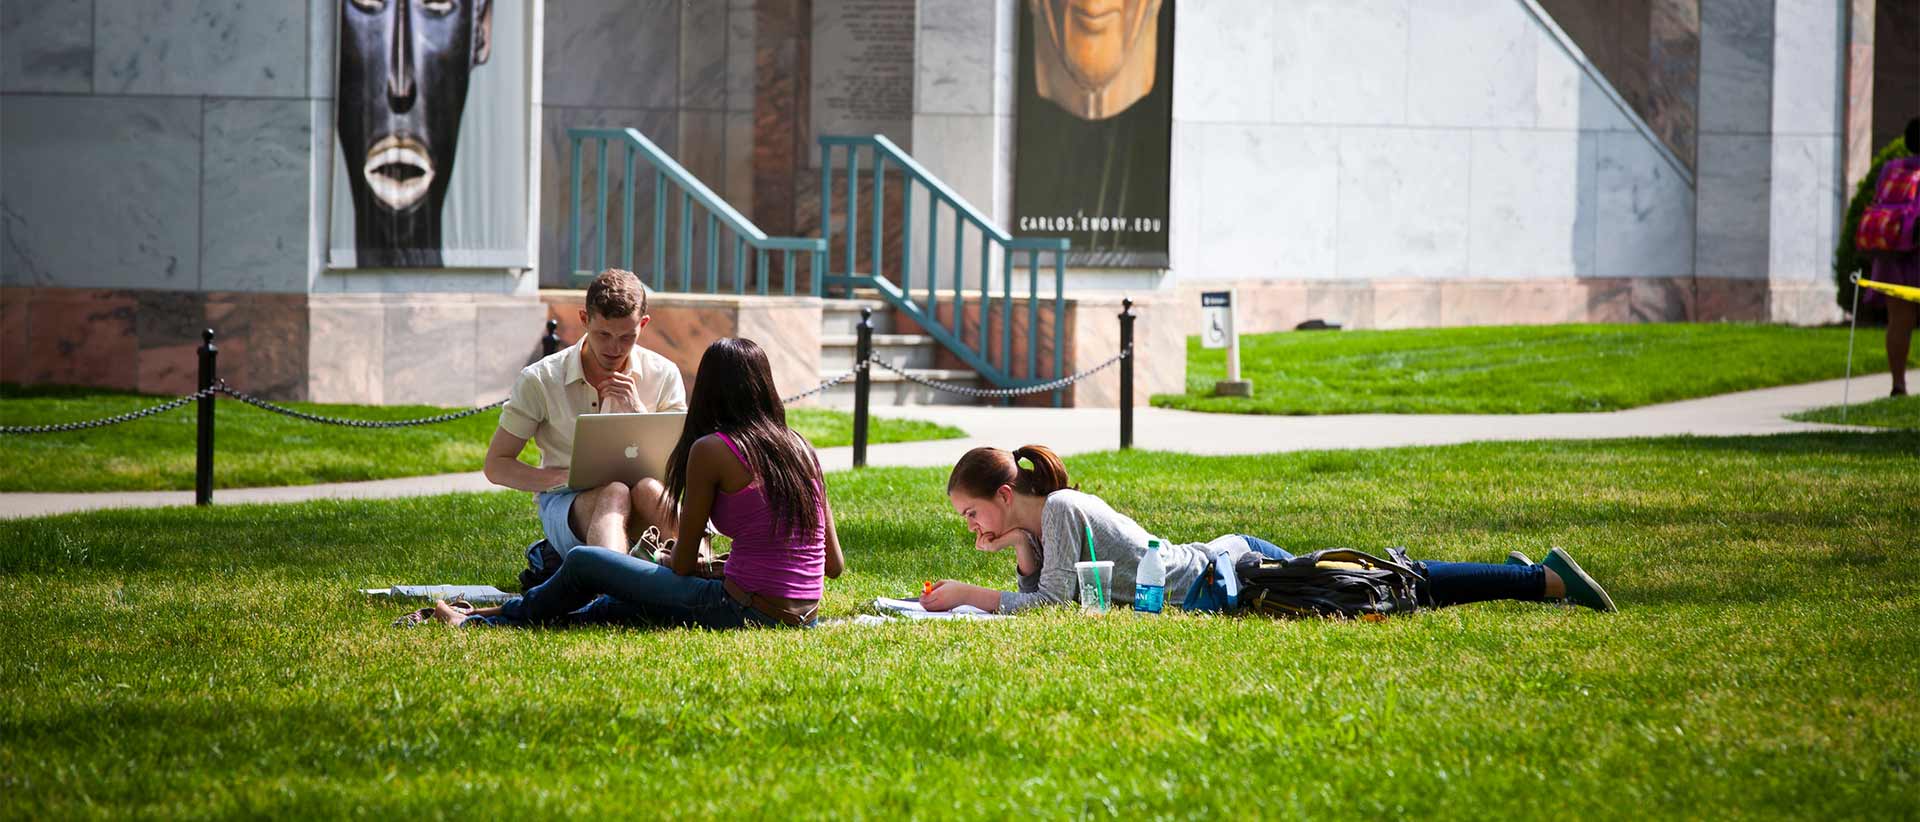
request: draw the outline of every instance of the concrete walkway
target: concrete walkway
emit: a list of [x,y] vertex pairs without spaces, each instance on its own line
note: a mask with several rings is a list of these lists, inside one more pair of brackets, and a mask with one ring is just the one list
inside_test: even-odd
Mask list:
[[[1136,408],[1135,448],[1213,455],[1453,444],[1468,442],[1559,439],[1601,439],[1670,436],[1740,436],[1846,429],[1838,426],[1790,422],[1786,414],[1842,403],[1844,380],[1758,390],[1607,413],[1511,415],[1391,415],[1289,416],[1208,414],[1147,407]],[[928,420],[956,426],[970,435],[964,439],[870,446],[869,466],[950,466],[965,450],[982,444],[1010,448],[1030,443],[1045,444],[1063,454],[1110,450],[1118,447],[1118,412],[1114,409],[1010,409],[963,406],[924,406],[875,409],[874,415]],[[363,482],[215,491],[217,504],[272,503],[335,498],[373,499],[498,490],[475,472]],[[0,494],[0,520],[94,509],[192,505],[192,492],[48,493]],[[1854,380],[1853,402],[1867,402],[1885,395],[1887,376],[1872,375]],[[823,449],[820,456],[827,471],[851,468],[851,447]],[[1909,371],[1909,383],[1920,384],[1920,370]]]

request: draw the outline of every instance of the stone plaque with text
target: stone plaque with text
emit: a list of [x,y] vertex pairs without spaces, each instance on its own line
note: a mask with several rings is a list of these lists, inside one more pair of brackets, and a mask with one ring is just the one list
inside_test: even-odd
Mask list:
[[[811,44],[811,125],[813,136],[883,134],[906,151],[911,151],[910,141],[914,71],[915,0],[815,0],[813,7],[813,36]],[[809,164],[818,167],[817,144],[809,143]]]

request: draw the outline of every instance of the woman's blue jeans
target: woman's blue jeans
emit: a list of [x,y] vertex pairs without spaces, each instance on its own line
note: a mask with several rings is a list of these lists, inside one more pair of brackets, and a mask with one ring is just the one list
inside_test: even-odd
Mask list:
[[686,626],[719,629],[778,625],[775,620],[734,600],[725,591],[720,580],[681,576],[656,563],[599,546],[581,546],[568,553],[558,571],[547,581],[502,604],[497,615],[483,618],[486,624],[517,626],[538,625],[624,624],[657,627]]
[[[1437,607],[1495,600],[1544,601],[1545,569],[1541,566],[1429,561],[1415,563],[1428,577],[1428,592]],[[1241,535],[1253,550],[1271,559],[1291,559],[1293,555],[1270,542],[1251,536]]]

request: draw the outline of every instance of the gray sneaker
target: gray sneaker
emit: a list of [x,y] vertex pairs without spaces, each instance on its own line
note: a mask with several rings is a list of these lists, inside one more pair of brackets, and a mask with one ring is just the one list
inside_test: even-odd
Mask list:
[[1536,564],[1524,553],[1516,550],[1509,552],[1504,563],[1508,565],[1529,566]]
[[1541,564],[1561,577],[1565,590],[1565,597],[1568,601],[1606,613],[1616,613],[1617,609],[1606,591],[1584,571],[1564,549],[1555,546]]

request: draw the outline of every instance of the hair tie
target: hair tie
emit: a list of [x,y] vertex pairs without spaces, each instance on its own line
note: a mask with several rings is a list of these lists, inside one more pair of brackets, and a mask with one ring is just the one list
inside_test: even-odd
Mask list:
[[1016,458],[1016,464],[1017,468],[1023,468],[1029,471],[1037,470],[1031,460],[1027,457],[1022,456]]

